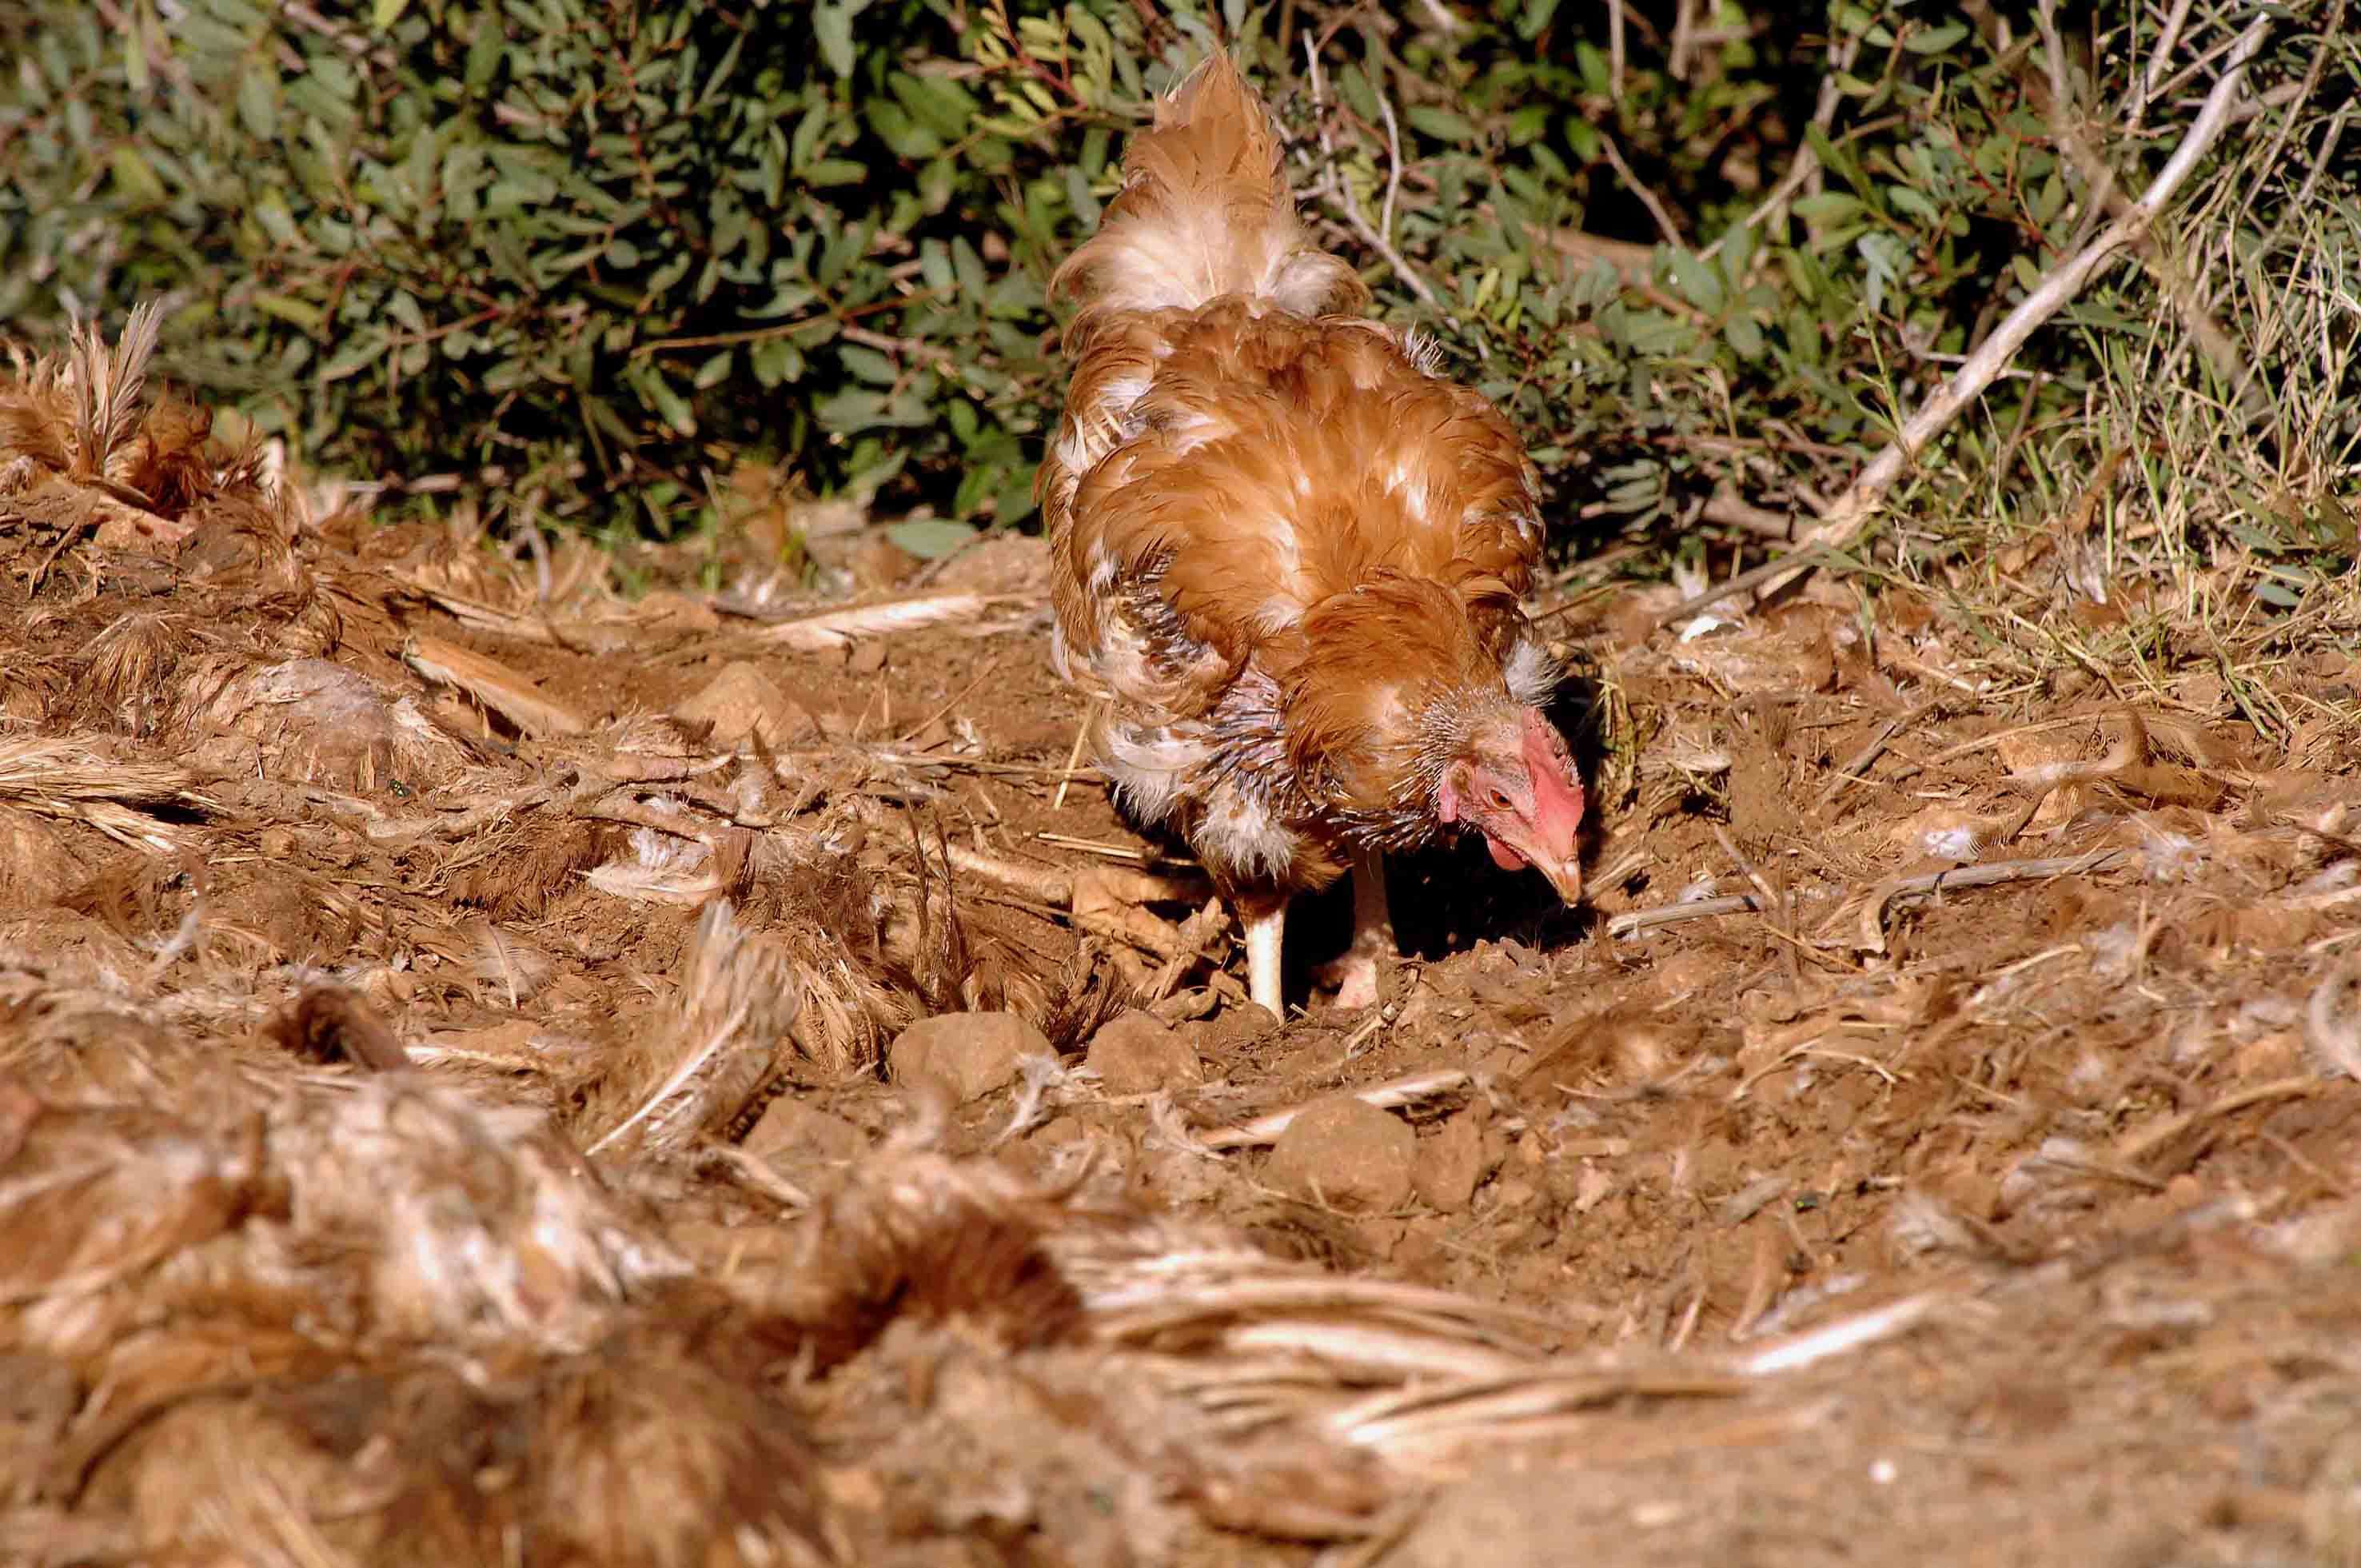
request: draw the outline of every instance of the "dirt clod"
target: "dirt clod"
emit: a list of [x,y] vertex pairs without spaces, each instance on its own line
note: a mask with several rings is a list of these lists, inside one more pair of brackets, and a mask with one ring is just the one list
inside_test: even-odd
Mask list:
[[1433,1499],[1418,1523],[1386,1560],[1390,1568],[1491,1568],[1499,1564],[1538,1564],[1581,1558],[1568,1545],[1598,1532],[1605,1521],[1605,1500],[1591,1495],[1570,1475],[1553,1475],[1546,1486],[1535,1486],[1535,1476],[1502,1467],[1450,1486]]
[[1435,1135],[1419,1143],[1412,1176],[1414,1190],[1422,1201],[1443,1213],[1457,1213],[1466,1209],[1484,1170],[1485,1139],[1482,1128],[1473,1113],[1464,1113],[1448,1119]]
[[772,1102],[741,1145],[749,1155],[784,1158],[790,1163],[850,1161],[867,1152],[868,1141],[856,1126],[789,1094]]
[[1204,1075],[1196,1051],[1183,1036],[1150,1014],[1134,1011],[1120,1015],[1100,1028],[1090,1043],[1085,1064],[1100,1075],[1103,1087],[1109,1095],[1138,1094],[1200,1082]]
[[1273,1147],[1264,1176],[1270,1185],[1283,1192],[1339,1209],[1382,1212],[1400,1207],[1411,1193],[1417,1140],[1409,1124],[1398,1117],[1352,1096],[1337,1096],[1311,1105],[1290,1122]]
[[781,749],[802,736],[811,727],[807,715],[762,670],[751,663],[741,661],[729,663],[706,685],[676,706],[673,716],[690,726],[710,726],[710,739],[717,745],[741,747],[756,742],[769,749]]
[[1016,1081],[1023,1058],[1054,1054],[1047,1036],[1034,1025],[1010,1013],[954,1013],[923,1019],[899,1034],[888,1051],[888,1069],[895,1082],[908,1087],[931,1086],[949,1095],[954,1103],[966,1103]]

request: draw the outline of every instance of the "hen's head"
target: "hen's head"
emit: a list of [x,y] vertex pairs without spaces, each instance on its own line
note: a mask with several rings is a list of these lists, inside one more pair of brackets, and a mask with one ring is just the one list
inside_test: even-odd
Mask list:
[[1579,777],[1561,733],[1538,708],[1509,699],[1501,703],[1464,696],[1458,702],[1475,712],[1449,714],[1436,728],[1452,737],[1436,773],[1433,809],[1438,822],[1480,829],[1497,863],[1510,871],[1531,865],[1541,872],[1566,904],[1576,902],[1582,890],[1578,839],[1586,801]]
[[1496,862],[1509,870],[1535,867],[1569,904],[1581,894],[1578,834],[1585,812],[1584,790],[1565,740],[1543,712],[1557,685],[1557,671],[1508,598],[1479,621],[1460,595],[1433,584],[1377,576],[1307,617],[1307,649],[1288,697],[1287,726],[1293,760],[1374,842],[1400,848],[1449,828],[1482,831]]

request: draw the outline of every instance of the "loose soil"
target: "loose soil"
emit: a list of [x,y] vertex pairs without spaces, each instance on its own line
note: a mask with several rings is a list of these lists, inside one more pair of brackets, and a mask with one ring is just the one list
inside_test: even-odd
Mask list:
[[[57,477],[0,500],[0,1553],[25,1562],[1273,1563],[2361,1562],[2361,696],[2341,655],[2285,663],[2270,729],[2210,663],[2005,690],[1978,668],[1971,630],[1931,596],[1825,587],[1690,637],[1657,625],[1671,591],[1627,585],[1555,613],[1600,812],[1586,909],[1461,849],[1397,868],[1403,955],[1376,1014],[1327,1009],[1308,976],[1344,939],[1342,890],[1300,907],[1288,954],[1301,1014],[1278,1022],[1244,1005],[1241,959],[1174,848],[1141,839],[1069,753],[1083,711],[1050,671],[1038,553],[1002,540],[852,603],[939,607],[818,647],[780,627],[845,606],[704,591],[685,553],[637,563],[671,587],[626,601],[588,551],[506,561],[461,527],[373,521],[253,482],[217,484],[148,533],[68,510]],[[933,1077],[889,1068],[891,1041],[924,1014],[1016,1012]],[[1324,1111],[1291,1147],[1257,1118],[1393,1084],[1387,1126]],[[1170,1026],[1129,1025],[1082,1071],[1099,1028],[1136,1006]]]

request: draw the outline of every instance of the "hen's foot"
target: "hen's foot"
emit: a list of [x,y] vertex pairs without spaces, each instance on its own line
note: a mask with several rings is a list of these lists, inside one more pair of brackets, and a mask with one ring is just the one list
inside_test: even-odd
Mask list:
[[1358,1010],[1376,1005],[1379,1000],[1380,960],[1375,952],[1348,951],[1345,955],[1316,968],[1315,978],[1322,986],[1334,988],[1333,1005],[1343,1010]]
[[1358,851],[1353,859],[1354,932],[1345,953],[1315,971],[1322,983],[1335,987],[1334,1005],[1341,1009],[1366,1009],[1379,1001],[1381,966],[1389,961],[1395,953],[1395,938],[1389,916],[1382,856],[1378,851]]

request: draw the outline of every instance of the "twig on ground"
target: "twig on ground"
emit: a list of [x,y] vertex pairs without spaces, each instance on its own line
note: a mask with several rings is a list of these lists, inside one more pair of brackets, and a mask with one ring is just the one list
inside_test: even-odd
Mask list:
[[[1352,1091],[1355,1097],[1383,1110],[1412,1103],[1464,1087],[1473,1081],[1469,1073],[1462,1069],[1449,1069],[1407,1077]],[[1214,1130],[1200,1135],[1198,1141],[1206,1148],[1221,1150],[1272,1144],[1312,1102],[1306,1102],[1262,1116],[1240,1126]]]
[[858,638],[906,630],[954,621],[980,620],[993,609],[1024,603],[1021,596],[951,592],[866,606],[857,606],[782,622],[743,634],[745,641],[797,651],[823,651],[837,648]]
[[402,662],[423,679],[453,687],[496,711],[527,735],[574,735],[588,729],[588,722],[568,706],[539,690],[533,682],[495,659],[437,638],[421,635],[411,638],[401,650]]
[[[2105,849],[2080,856],[2048,858],[1967,866],[1897,879],[1871,889],[1861,915],[1864,935],[1873,937],[1870,950],[1883,951],[1882,920],[1884,911],[1895,902],[1946,892],[2081,873],[2102,868],[2123,854],[2122,850]],[[1618,938],[1690,920],[1768,909],[1772,905],[1760,894],[1750,894],[1693,901],[1628,912],[1609,918],[1606,927],[1610,937]]]
[[2113,1150],[2113,1163],[2127,1170],[2138,1170],[2149,1158],[2195,1127],[2261,1103],[2290,1098],[2307,1098],[2319,1091],[2323,1082],[2315,1076],[2283,1078],[2231,1092],[2210,1103],[2164,1119],[2126,1138]]
[[2044,858],[1960,867],[1889,881],[1872,889],[1860,911],[1861,946],[1871,952],[1884,952],[1883,918],[1885,911],[1898,900],[1933,895],[1938,893],[2084,873],[2101,868],[2125,853],[2118,849],[2102,849],[2081,856]]
[[1719,489],[1704,503],[1699,515],[1703,521],[1728,527],[1734,527],[1763,538],[1791,543],[1800,536],[1805,525],[1796,513],[1777,511],[1752,504],[1726,487]]
[[1692,901],[1633,911],[1611,916],[1606,929],[1611,938],[1620,938],[1658,927],[1694,920],[1763,909],[1763,900],[1752,894]]
[[1658,617],[1655,624],[1661,628],[1689,619],[1706,608],[1787,573],[1798,575],[1823,563],[1833,552],[1817,545],[1795,551],[1742,573],[1691,597]]
[[1923,1321],[1945,1298],[1928,1291],[1799,1334],[1739,1360],[1735,1369],[1751,1376],[1763,1376],[1798,1369],[1831,1356],[1860,1349],[1902,1333]]
[[1227,916],[1220,899],[1214,897],[1181,926],[1179,942],[1159,970],[1143,1000],[1150,1009],[1170,996],[1181,973],[1201,956],[1203,946],[1223,931]]
[[1091,709],[1078,724],[1074,740],[1061,777],[1051,803],[1052,811],[1062,811],[1071,782],[1077,775],[1088,738],[1099,716],[1104,702],[1095,699]]
[[1833,770],[1833,775],[1812,803],[1815,810],[1826,808],[1851,784],[1868,782],[1861,775],[1884,751],[1894,738],[1905,729],[1914,726],[1940,707],[1940,703],[1927,703],[1886,722],[1862,749]]

